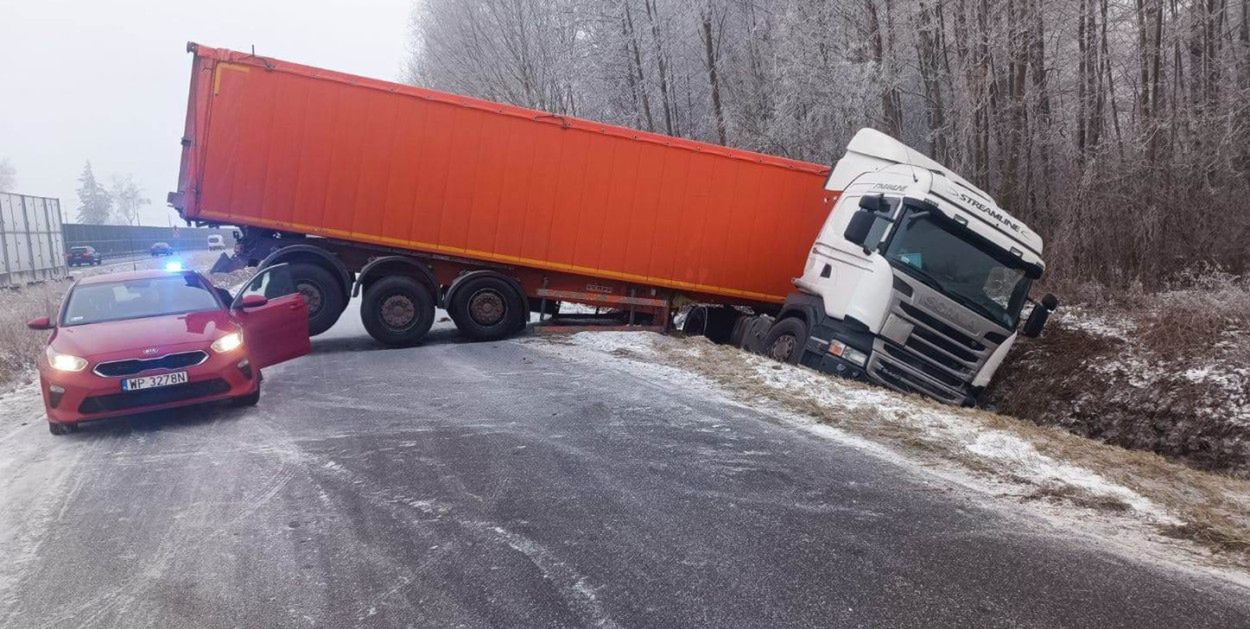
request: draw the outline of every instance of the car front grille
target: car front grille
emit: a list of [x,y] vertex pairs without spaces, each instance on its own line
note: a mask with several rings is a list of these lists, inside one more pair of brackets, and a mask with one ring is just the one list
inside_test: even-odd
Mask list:
[[94,370],[97,375],[108,377],[115,377],[128,376],[155,369],[180,369],[198,365],[207,360],[208,355],[205,351],[198,351],[175,353],[151,359],[133,359],[107,362],[97,365]]
[[83,400],[78,409],[80,413],[87,414],[117,411],[190,400],[218,395],[228,392],[231,386],[222,378],[213,379],[144,390],[89,397]]

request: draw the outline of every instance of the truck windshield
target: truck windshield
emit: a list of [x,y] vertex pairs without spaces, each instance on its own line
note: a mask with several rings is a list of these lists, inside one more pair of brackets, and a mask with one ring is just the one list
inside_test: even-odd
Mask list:
[[1015,329],[1021,309],[1029,291],[1031,280],[1026,277],[1025,270],[1011,260],[1007,254],[987,243],[978,242],[975,238],[962,236],[945,228],[941,222],[923,213],[911,211],[901,221],[886,250],[886,258],[896,267],[1007,329]]

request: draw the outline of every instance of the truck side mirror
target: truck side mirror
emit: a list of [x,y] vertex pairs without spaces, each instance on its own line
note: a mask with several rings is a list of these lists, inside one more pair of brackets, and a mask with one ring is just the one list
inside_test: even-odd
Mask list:
[[879,194],[873,195],[866,195],[860,198],[859,205],[860,208],[869,212],[882,213],[888,212],[889,208],[884,199],[884,195]]
[[868,210],[859,210],[852,217],[844,233],[845,239],[853,244],[857,245],[864,249],[865,253],[870,253],[865,245],[871,231],[879,217],[875,212]]
[[1025,323],[1020,333],[1025,337],[1034,338],[1040,336],[1049,317],[1058,306],[1058,299],[1052,294],[1047,294],[1041,299],[1040,303],[1036,304]]

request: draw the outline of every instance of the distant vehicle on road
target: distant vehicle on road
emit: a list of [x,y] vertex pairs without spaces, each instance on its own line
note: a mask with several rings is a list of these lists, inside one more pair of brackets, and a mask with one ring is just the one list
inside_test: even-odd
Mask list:
[[173,255],[174,251],[173,247],[169,244],[165,242],[156,242],[150,249],[151,256],[164,256]]
[[69,249],[66,258],[67,265],[73,267],[85,265],[94,266],[99,266],[102,262],[102,255],[91,246],[76,246]]
[[100,275],[80,280],[70,288],[55,320],[45,316],[28,322],[30,329],[53,331],[37,366],[51,434],[60,435],[76,430],[81,422],[226,399],[240,405],[254,405],[260,400],[261,369],[310,352],[306,301],[296,290],[287,265],[266,268],[233,297],[196,272],[141,271]]
[[207,239],[208,248],[210,251],[215,250],[222,250],[226,249],[224,238],[220,235],[210,235]]

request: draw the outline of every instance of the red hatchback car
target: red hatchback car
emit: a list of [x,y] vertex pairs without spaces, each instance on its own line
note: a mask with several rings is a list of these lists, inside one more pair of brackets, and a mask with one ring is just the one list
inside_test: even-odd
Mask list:
[[37,365],[51,433],[61,435],[76,429],[80,422],[220,400],[251,406],[259,401],[262,368],[309,353],[310,349],[306,304],[295,288],[285,264],[263,269],[236,296],[217,288],[199,273],[186,271],[144,271],[99,275],[77,281],[68,291],[55,322],[46,317],[29,321],[31,329],[54,331]]

